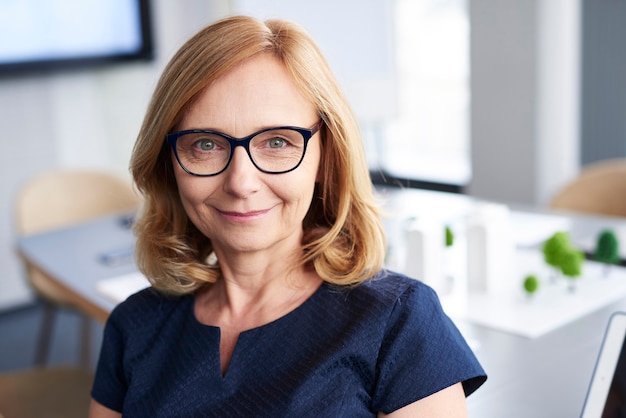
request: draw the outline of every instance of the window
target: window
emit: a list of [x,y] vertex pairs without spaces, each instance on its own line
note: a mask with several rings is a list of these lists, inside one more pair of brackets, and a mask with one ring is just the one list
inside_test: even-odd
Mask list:
[[471,169],[469,143],[469,23],[466,0],[395,0],[395,57],[397,96],[397,114],[380,129],[365,129],[367,154],[374,177],[379,170],[392,177],[464,187],[471,179]]

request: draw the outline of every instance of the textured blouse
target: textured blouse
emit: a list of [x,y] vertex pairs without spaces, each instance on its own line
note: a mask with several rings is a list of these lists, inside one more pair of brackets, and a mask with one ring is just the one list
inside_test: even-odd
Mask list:
[[382,271],[373,278],[356,287],[344,288],[325,283],[299,307],[277,320],[241,333],[225,375],[221,373],[219,352],[220,328],[199,323],[194,314],[194,299],[192,295],[176,297],[165,296],[150,288],[137,293],[116,307],[107,321],[92,394],[93,398],[106,407],[121,412],[125,418],[139,417],[375,417],[378,411],[389,413],[459,382],[463,383],[465,394],[469,395],[487,379],[484,371],[456,327],[444,313],[434,291],[419,281],[394,273]]

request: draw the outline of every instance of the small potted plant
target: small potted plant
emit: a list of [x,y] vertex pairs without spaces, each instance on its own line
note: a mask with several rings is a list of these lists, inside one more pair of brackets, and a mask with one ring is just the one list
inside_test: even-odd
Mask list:
[[538,290],[540,286],[540,283],[536,275],[532,274],[528,274],[525,278],[523,282],[523,288],[526,293],[528,297],[532,297]]
[[610,266],[612,265],[619,264],[621,260],[619,252],[619,241],[614,231],[610,229],[605,229],[598,234],[594,256],[595,260],[604,264],[603,273],[604,277],[609,276]]
[[562,264],[564,255],[568,253],[571,249],[571,245],[569,236],[566,232],[558,231],[553,234],[549,239],[545,241],[542,250],[543,250],[544,260],[549,266],[553,267],[553,273],[552,277],[554,282],[561,269],[561,264]]
[[570,279],[570,284],[569,288],[572,293],[576,290],[575,284],[575,280],[579,278],[582,272],[582,267],[584,259],[584,255],[582,251],[577,250],[571,247],[570,250],[563,254],[560,267],[561,271],[566,278]]

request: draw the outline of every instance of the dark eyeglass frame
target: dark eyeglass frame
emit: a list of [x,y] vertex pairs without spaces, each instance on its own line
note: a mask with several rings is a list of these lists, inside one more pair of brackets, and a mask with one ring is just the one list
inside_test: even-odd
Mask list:
[[[166,139],[172,150],[180,167],[186,172],[191,175],[201,177],[209,177],[218,175],[225,171],[231,163],[236,147],[241,146],[245,149],[252,163],[259,171],[270,174],[283,174],[294,170],[299,167],[305,156],[309,140],[319,131],[324,121],[320,120],[309,129],[293,126],[281,126],[262,129],[247,136],[242,138],[236,138],[218,131],[194,129],[175,132],[167,134]],[[254,160],[250,151],[250,143],[253,138],[258,135],[269,131],[278,130],[286,130],[284,129],[292,130],[297,132],[302,135],[304,142],[303,150],[301,158],[295,166],[287,170],[279,171],[272,171],[261,168]],[[178,154],[176,145],[179,138],[187,134],[193,133],[202,133],[220,136],[226,140],[230,146],[230,153],[227,161],[223,169],[215,173],[209,174],[199,174],[191,171],[185,167]]]

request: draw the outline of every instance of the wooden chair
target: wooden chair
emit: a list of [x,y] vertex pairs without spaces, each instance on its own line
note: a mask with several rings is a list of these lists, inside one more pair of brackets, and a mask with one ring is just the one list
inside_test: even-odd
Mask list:
[[[16,202],[16,224],[19,235],[31,234],[66,226],[109,214],[136,209],[140,202],[130,183],[111,173],[92,170],[58,170],[44,173],[28,181],[19,191]],[[26,262],[26,271],[30,283],[44,304],[44,312],[35,355],[35,365],[43,365],[47,360],[56,311],[58,307],[68,307],[79,310],[71,302],[66,290],[44,272]],[[91,336],[90,331],[90,318],[82,312],[81,325],[81,364],[88,368]]]
[[584,167],[576,178],[555,194],[549,204],[550,208],[555,209],[569,211],[611,216],[626,217],[626,158],[605,160],[590,164]]
[[13,372],[6,372],[0,373],[0,417],[11,418],[37,418],[41,417],[54,418],[85,418],[88,414],[90,399],[90,392],[93,381],[93,373],[82,368],[66,367],[47,368]]

